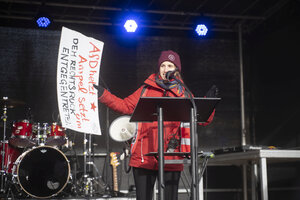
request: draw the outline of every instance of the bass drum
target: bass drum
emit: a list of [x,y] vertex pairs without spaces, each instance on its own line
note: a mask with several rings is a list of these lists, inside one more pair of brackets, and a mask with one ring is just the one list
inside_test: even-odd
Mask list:
[[70,167],[69,162],[65,155],[59,150],[53,147],[47,146],[40,146],[29,150],[23,153],[17,160],[13,169],[14,179],[24,192],[33,197],[38,198],[49,198],[55,196],[63,190],[66,186],[69,180],[70,174]]

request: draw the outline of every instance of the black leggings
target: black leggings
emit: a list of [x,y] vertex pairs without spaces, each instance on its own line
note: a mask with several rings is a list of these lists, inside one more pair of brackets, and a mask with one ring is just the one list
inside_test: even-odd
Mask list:
[[[136,189],[136,192],[137,200],[152,200],[153,194],[153,190],[156,178],[158,177],[158,171],[154,170],[150,170],[141,168],[134,168],[133,166],[133,172]],[[178,198],[178,186],[181,173],[181,171],[165,171],[164,174],[165,187],[164,191],[165,195],[165,200],[177,200]]]

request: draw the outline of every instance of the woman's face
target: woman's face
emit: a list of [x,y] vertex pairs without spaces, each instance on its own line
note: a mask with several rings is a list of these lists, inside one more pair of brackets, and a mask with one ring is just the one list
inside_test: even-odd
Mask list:
[[173,63],[168,61],[164,61],[160,66],[160,71],[159,69],[160,75],[164,81],[165,79],[166,81],[166,73],[169,71],[173,71],[177,68],[176,67]]

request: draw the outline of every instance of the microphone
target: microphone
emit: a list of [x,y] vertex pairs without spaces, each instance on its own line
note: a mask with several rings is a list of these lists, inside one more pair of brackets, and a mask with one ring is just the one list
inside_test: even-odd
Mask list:
[[175,79],[175,75],[174,75],[177,70],[172,70],[174,71],[170,71],[166,72],[166,76],[165,74],[166,79],[170,81],[171,79]]

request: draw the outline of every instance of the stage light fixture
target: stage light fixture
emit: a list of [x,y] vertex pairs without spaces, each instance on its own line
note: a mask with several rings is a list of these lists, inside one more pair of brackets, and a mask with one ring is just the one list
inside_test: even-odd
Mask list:
[[38,27],[43,28],[45,28],[49,26],[51,22],[51,20],[47,17],[39,17],[36,21],[36,22],[38,26]]
[[128,20],[127,19],[124,25],[124,29],[125,28],[127,32],[131,32],[132,33],[136,31],[138,27],[138,26],[135,20],[131,19]]
[[207,26],[204,24],[198,24],[196,27],[195,31],[196,31],[199,36],[205,36],[207,34],[208,30]]

